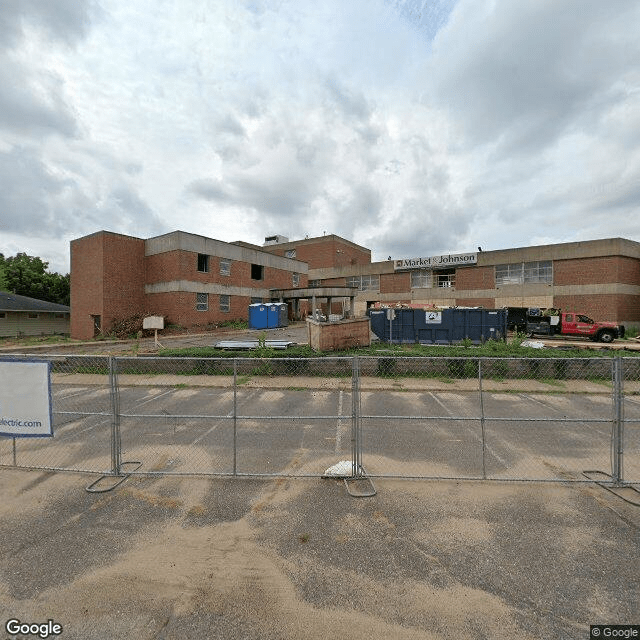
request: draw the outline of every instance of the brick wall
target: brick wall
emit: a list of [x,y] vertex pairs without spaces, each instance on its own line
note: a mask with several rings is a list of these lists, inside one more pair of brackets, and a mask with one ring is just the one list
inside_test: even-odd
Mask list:
[[157,312],[166,316],[169,324],[177,325],[194,330],[203,329],[227,321],[248,318],[248,307],[251,302],[250,297],[240,296],[230,296],[230,312],[220,311],[220,296],[216,294],[208,294],[208,311],[197,311],[196,306],[197,293],[191,292],[169,292],[165,293],[148,294],[147,298],[149,308],[161,310]]
[[495,270],[492,265],[491,267],[474,267],[460,268],[456,269],[456,290],[495,289]]
[[325,351],[342,350],[357,346],[370,346],[370,323],[369,318],[346,319],[336,323],[319,323],[307,318],[307,324],[309,335],[309,343],[312,348],[317,351]]
[[104,309],[103,326],[106,332],[112,325],[113,321],[144,312],[146,303],[144,289],[145,266],[144,261],[144,241],[140,239],[106,233],[104,237],[104,260],[103,283]]
[[407,294],[411,289],[411,279],[410,272],[397,272],[399,273],[385,274],[380,274],[380,294],[391,293],[403,293]]
[[456,298],[455,306],[482,307],[487,309],[491,309],[495,308],[495,298],[477,297],[479,298]]
[[619,256],[601,257],[554,261],[554,285],[604,284],[615,283],[632,284],[636,285],[640,284],[640,260]]
[[101,232],[72,241],[71,246],[71,337],[78,339],[88,339],[94,336],[94,322],[91,316],[100,316],[103,331],[108,332],[114,319],[141,312],[145,306],[144,289],[144,241],[138,238],[105,232]]
[[369,249],[359,247],[344,241],[337,236],[332,235],[321,237],[262,247],[262,250],[284,257],[287,250],[296,249],[296,260],[306,262],[311,269],[318,268],[339,267],[353,265],[363,265],[371,263],[371,253]]
[[95,234],[75,240],[70,243],[71,264],[70,277],[70,301],[71,311],[70,334],[73,339],[90,339],[94,334],[92,315],[103,316],[103,282],[102,278],[103,270],[103,241],[102,234]]

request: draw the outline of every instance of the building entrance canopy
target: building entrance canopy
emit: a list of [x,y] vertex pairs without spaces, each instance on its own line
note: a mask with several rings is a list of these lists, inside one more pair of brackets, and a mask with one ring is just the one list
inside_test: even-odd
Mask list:
[[334,298],[349,299],[349,310],[346,317],[353,317],[354,302],[358,291],[356,288],[346,287],[316,287],[312,288],[288,289],[271,289],[270,294],[272,301],[287,302],[292,302],[293,314],[296,320],[300,319],[299,304],[299,300],[311,300],[311,312],[314,313],[316,309],[316,301],[320,299],[326,299],[330,310]]

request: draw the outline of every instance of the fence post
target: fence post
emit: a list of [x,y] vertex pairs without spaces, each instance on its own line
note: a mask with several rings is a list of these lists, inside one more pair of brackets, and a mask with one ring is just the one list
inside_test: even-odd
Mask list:
[[233,475],[237,476],[237,358],[233,358],[233,363]]
[[110,395],[110,401],[112,417],[111,450],[111,457],[112,475],[116,476],[120,476],[121,468],[121,448],[120,425],[119,400],[119,392],[117,378],[117,364],[116,360],[113,356],[109,356],[109,373]]
[[361,435],[360,430],[360,382],[359,359],[355,355],[352,360],[352,431],[351,435],[352,453],[352,478],[360,476],[362,467]]
[[622,484],[624,480],[623,462],[624,442],[624,409],[622,360],[620,356],[616,355],[613,360],[613,415],[614,419],[613,430],[613,478],[616,485]]
[[479,387],[480,409],[481,436],[482,440],[482,469],[483,479],[487,479],[486,470],[486,445],[485,422],[484,402],[483,397],[482,374],[482,359],[478,357],[478,379]]

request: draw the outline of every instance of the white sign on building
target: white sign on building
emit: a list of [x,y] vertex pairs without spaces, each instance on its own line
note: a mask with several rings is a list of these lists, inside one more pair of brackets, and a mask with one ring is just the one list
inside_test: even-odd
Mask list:
[[15,437],[45,437],[53,435],[51,389],[50,362],[0,360],[0,435]]
[[408,259],[400,259],[394,261],[394,270],[421,269],[440,269],[477,264],[477,252],[472,253],[456,254],[449,254],[427,257]]

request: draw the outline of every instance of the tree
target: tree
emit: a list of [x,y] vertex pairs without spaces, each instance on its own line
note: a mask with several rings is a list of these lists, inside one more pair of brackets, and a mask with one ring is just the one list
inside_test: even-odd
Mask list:
[[15,256],[6,258],[2,257],[0,261],[0,284],[0,288],[13,293],[60,304],[69,305],[70,295],[70,274],[64,275],[48,272],[48,263],[37,257],[29,256],[25,253],[19,253]]
[[1,252],[0,255],[0,291],[8,291],[8,285],[6,281],[5,274],[5,269],[4,265],[5,261],[4,256]]

